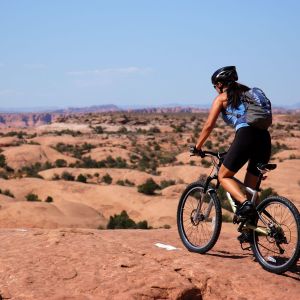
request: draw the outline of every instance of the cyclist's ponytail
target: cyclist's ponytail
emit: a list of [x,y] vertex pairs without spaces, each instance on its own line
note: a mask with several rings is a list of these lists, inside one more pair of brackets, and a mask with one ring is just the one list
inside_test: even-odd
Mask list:
[[242,94],[243,93],[250,90],[250,88],[237,82],[233,81],[234,82],[229,82],[227,86],[228,87],[226,91],[227,92],[228,106],[230,106],[233,108],[237,108],[239,105],[241,101],[240,99]]

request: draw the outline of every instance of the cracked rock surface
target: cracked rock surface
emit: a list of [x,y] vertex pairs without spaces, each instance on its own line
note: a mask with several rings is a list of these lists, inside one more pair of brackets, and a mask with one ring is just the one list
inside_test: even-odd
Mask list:
[[[253,259],[251,252],[242,251],[236,239],[236,233],[231,224],[223,224],[222,233],[215,247],[206,255],[202,255],[188,252],[182,244],[175,229],[144,230],[113,230],[69,229],[0,229],[1,244],[0,259],[0,299],[53,299],[57,300],[114,299],[257,299],[298,299],[300,291],[300,263],[292,271],[280,276],[266,272]],[[169,251],[165,249],[156,247],[154,243],[162,243],[174,246],[179,249]]]

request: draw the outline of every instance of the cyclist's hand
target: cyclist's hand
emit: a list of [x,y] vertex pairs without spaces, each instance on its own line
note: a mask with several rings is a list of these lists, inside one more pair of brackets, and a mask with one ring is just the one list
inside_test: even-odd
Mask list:
[[204,157],[204,155],[201,149],[200,150],[196,148],[196,147],[195,145],[191,145],[190,148],[190,156],[199,156]]

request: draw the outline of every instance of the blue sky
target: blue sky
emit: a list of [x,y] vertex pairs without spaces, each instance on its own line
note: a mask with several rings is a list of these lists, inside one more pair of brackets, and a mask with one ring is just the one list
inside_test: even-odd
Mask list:
[[203,105],[210,103],[216,95],[210,83],[210,76],[217,68],[228,65],[237,65],[240,82],[248,85],[261,87],[276,106],[291,105],[300,102],[298,90],[298,75],[300,67],[300,1],[254,0],[250,1],[222,0],[209,1],[143,0],[77,1],[73,0],[33,1],[1,0],[0,5],[0,108],[37,107],[61,107],[99,105],[111,103],[118,105],[157,105],[174,103]]

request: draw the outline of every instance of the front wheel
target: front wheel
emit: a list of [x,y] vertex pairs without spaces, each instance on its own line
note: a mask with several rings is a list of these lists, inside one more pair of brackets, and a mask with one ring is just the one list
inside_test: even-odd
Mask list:
[[253,242],[251,246],[254,256],[263,268],[268,271],[273,273],[280,274],[290,269],[298,260],[300,251],[300,217],[299,212],[295,206],[288,199],[277,196],[271,196],[264,200],[258,205],[257,209],[259,216],[256,227],[262,230],[267,234],[263,234],[258,231],[253,231]]
[[181,239],[186,248],[190,251],[200,253],[204,253],[210,250],[215,244],[219,236],[221,228],[222,220],[221,207],[219,199],[214,191],[204,194],[204,188],[203,184],[199,182],[196,182],[189,185],[183,193],[178,204],[177,215],[177,221],[178,231]]

